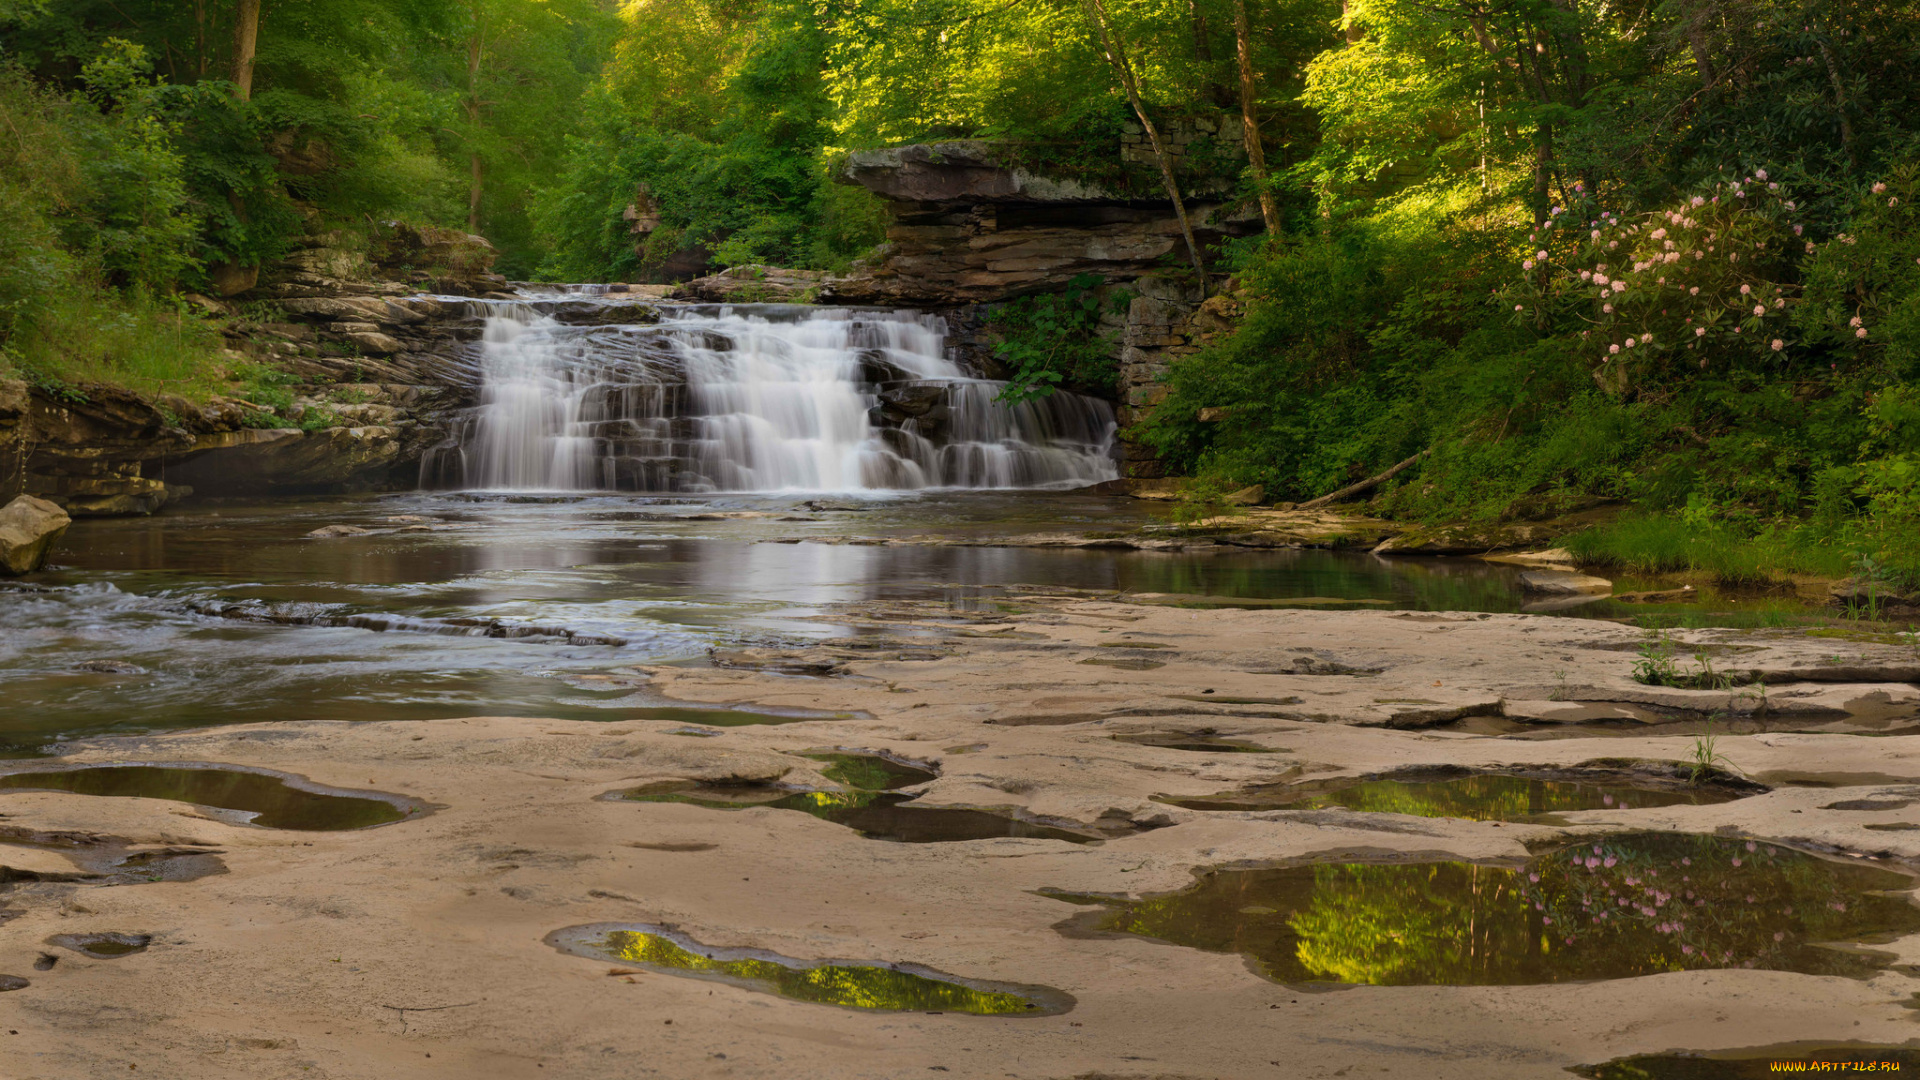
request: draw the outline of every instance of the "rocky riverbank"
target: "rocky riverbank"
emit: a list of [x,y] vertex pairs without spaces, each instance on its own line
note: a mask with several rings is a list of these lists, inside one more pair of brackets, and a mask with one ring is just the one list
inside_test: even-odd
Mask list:
[[[268,768],[339,788],[398,793],[431,804],[431,813],[364,831],[305,833],[254,827],[178,802],[27,792],[0,794],[6,973],[29,985],[5,996],[8,1059],[23,1078],[99,1075],[116,1070],[163,1076],[890,1076],[931,1071],[977,1077],[1394,1075],[1547,1077],[1623,1055],[1811,1041],[1895,1044],[1907,1038],[1920,938],[1876,942],[1854,978],[1808,973],[1762,954],[1683,960],[1651,977],[1327,988],[1280,983],[1234,947],[1178,945],[1108,929],[1086,900],[1171,897],[1231,868],[1320,863],[1478,865],[1491,883],[1575,842],[1613,853],[1651,830],[1730,848],[1734,883],[1742,860],[1809,859],[1801,873],[1846,875],[1869,865],[1910,876],[1920,863],[1910,811],[1920,793],[1920,664],[1909,649],[1764,632],[1693,631],[1680,639],[1742,686],[1650,687],[1629,677],[1641,633],[1611,624],[1538,617],[1404,612],[1197,612],[1037,593],[984,611],[899,602],[824,613],[861,633],[816,647],[717,655],[712,666],[609,670],[598,685],[711,707],[782,710],[788,722],[725,727],[682,719],[595,723],[488,717],[413,723],[286,723],[65,746],[64,762],[215,762]],[[706,945],[752,947],[792,958],[908,963],[958,978],[1052,988],[1073,999],[1064,1014],[1026,1018],[834,1008],[632,962],[595,962],[544,943],[556,929],[601,923],[665,926]],[[597,798],[672,782],[830,792],[854,790],[807,753],[877,751],[931,771],[912,805],[975,808],[1098,841],[1009,837],[937,843],[889,843],[809,813]],[[1646,803],[1519,818],[1426,817],[1371,808],[1258,808],[1275,790],[1438,768],[1638,784]],[[1400,899],[1400,945],[1413,950],[1456,919],[1520,918],[1492,894],[1435,908]],[[96,850],[200,862],[155,882],[88,877]],[[1716,768],[1745,779],[1708,799],[1683,798],[1704,723],[1717,722]],[[133,955],[95,957],[48,941],[102,932],[148,939]],[[1207,926],[1264,918],[1266,899],[1229,903]],[[1708,887],[1699,860],[1672,870],[1673,890]],[[1335,921],[1349,946],[1364,950],[1368,923]],[[1209,753],[1208,739],[1258,751]]]

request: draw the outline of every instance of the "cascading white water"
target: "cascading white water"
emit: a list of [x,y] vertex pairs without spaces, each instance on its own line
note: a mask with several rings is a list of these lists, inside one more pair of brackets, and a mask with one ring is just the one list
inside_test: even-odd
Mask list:
[[422,462],[423,485],[509,490],[746,491],[845,491],[947,487],[992,488],[1084,485],[1116,477],[1114,417],[1106,402],[1068,393],[1011,405],[995,400],[1004,384],[969,377],[945,355],[943,320],[915,313],[763,306],[666,308],[657,324],[617,322],[622,313],[652,309],[577,301],[595,325],[569,325],[529,304],[491,304],[481,345],[481,397],[451,443]]

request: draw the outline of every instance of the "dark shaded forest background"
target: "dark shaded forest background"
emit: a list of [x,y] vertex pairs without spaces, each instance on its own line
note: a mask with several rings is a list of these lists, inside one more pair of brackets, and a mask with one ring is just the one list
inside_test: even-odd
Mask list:
[[[831,182],[849,149],[959,137],[999,139],[1010,162],[1105,183],[1128,183],[1115,148],[1134,114],[1099,32],[1125,51],[1145,110],[1166,120],[1201,110],[1238,118],[1243,50],[1266,169],[1233,167],[1240,200],[1266,208],[1273,228],[1207,256],[1247,310],[1238,333],[1175,367],[1166,404],[1138,435],[1208,490],[1260,483],[1272,499],[1308,499],[1425,451],[1374,499],[1376,512],[1435,521],[1504,522],[1614,507],[1611,523],[1574,538],[1584,556],[1652,569],[1699,569],[1733,582],[1855,573],[1900,589],[1920,583],[1920,62],[1913,5],[1890,0],[890,0],[0,0],[0,370],[77,393],[88,379],[205,394],[236,375],[187,301],[324,233],[369,239],[391,220],[471,229],[493,241],[510,278],[643,281],[692,248],[721,266],[758,262],[841,271],[883,239],[883,209],[865,190]],[[660,219],[638,242],[629,207]]]

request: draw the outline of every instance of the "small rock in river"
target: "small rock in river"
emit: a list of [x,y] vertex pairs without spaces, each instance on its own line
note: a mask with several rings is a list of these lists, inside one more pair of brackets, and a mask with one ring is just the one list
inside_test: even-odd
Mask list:
[[313,530],[306,535],[311,538],[327,538],[348,536],[367,535],[371,530],[359,527],[347,525],[331,525]]

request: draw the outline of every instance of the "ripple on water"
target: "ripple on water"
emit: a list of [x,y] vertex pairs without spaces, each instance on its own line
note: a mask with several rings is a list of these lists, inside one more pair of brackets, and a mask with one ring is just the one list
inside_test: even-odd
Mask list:
[[590,958],[625,963],[645,970],[722,982],[797,1000],[866,1010],[955,1012],[992,1016],[1044,1016],[1067,1012],[1076,1003],[1069,994],[1046,987],[991,983],[963,979],[916,965],[845,961],[802,961],[761,950],[707,946],[669,927],[640,924],[595,924],[555,930],[545,941],[561,951]]
[[1920,931],[1920,910],[1906,894],[1914,879],[1879,867],[1824,858],[1765,842],[1683,834],[1641,833],[1589,840],[1538,855],[1518,868],[1436,860],[1407,863],[1329,862],[1268,869],[1209,870],[1182,892],[1127,902],[1057,893],[1062,899],[1109,906],[1060,924],[1070,934],[1122,933],[1210,951],[1242,953],[1256,972],[1277,982],[1403,985],[1516,985],[1620,978],[1699,969],[1748,968],[1863,977],[1892,963],[1893,957],[1860,947]]

